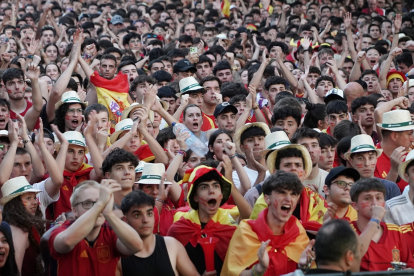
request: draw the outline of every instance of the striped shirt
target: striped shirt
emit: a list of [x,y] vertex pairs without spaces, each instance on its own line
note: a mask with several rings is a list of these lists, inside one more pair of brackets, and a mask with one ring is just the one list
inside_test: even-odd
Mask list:
[[385,222],[388,223],[396,224],[400,226],[406,224],[414,222],[414,204],[411,202],[407,193],[393,198],[387,201],[385,207],[387,212],[386,213],[384,219]]

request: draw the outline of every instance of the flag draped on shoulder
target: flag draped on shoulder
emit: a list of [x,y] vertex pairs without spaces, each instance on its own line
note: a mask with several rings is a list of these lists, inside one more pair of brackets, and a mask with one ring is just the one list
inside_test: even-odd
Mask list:
[[231,240],[223,267],[221,275],[229,275],[227,276],[239,275],[243,271],[251,268],[254,264],[258,263],[257,253],[263,241],[271,240],[267,248],[270,260],[268,269],[264,275],[280,275],[292,272],[296,269],[301,254],[310,242],[305,230],[295,216],[291,216],[284,226],[282,235],[273,235],[272,231],[268,226],[266,222],[266,217],[268,213],[267,208],[261,212],[256,220],[245,220],[241,221]]
[[128,76],[120,72],[119,72],[116,77],[110,80],[101,77],[96,70],[90,77],[90,81],[96,88],[98,103],[102,104],[108,108],[109,114],[109,119],[111,123],[111,133],[113,133],[116,125],[120,121],[123,110],[130,106],[128,99],[129,86],[128,81]]

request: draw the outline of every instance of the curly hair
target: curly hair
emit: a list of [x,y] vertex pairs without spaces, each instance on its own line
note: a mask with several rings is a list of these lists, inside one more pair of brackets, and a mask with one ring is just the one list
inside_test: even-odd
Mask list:
[[126,163],[131,162],[134,167],[138,166],[138,160],[136,156],[131,153],[126,151],[126,150],[118,148],[115,148],[114,150],[110,152],[104,160],[102,164],[102,168],[101,168],[104,175],[107,172],[111,172],[112,168],[115,164],[124,163]]
[[[54,122],[58,128],[62,133],[65,132],[65,117],[70,105],[75,104],[77,103],[65,103],[67,104],[62,104],[59,108],[55,110],[55,117]],[[81,103],[82,109],[85,110],[86,106],[84,103]]]
[[4,221],[21,229],[25,232],[29,232],[28,238],[31,246],[35,249],[37,257],[36,260],[36,272],[32,275],[44,275],[44,270],[40,255],[40,247],[38,243],[34,237],[32,233],[32,228],[33,226],[41,237],[45,232],[45,225],[47,221],[43,219],[43,215],[38,205],[34,216],[29,213],[25,208],[21,199],[19,196],[10,201],[4,205],[3,213]]

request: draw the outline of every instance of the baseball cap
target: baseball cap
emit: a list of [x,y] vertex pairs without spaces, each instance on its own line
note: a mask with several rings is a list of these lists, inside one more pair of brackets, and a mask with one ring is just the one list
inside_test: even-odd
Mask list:
[[111,24],[115,25],[120,23],[123,24],[124,22],[123,18],[121,17],[123,16],[118,15],[114,15],[116,16],[113,16],[111,20]]
[[79,21],[80,21],[84,18],[89,18],[90,19],[91,18],[89,14],[86,13],[82,13],[79,17]]
[[226,111],[230,111],[236,114],[238,113],[238,109],[234,106],[231,104],[227,102],[224,102],[216,106],[214,113],[214,117],[217,118],[218,116]]
[[173,72],[176,73],[181,72],[185,72],[191,70],[194,74],[197,70],[196,69],[191,63],[188,59],[180,59],[173,67]]
[[324,98],[324,101],[327,105],[330,101],[335,100],[340,100],[344,101],[345,99],[344,93],[343,90],[335,88],[331,88],[326,94]]
[[330,170],[329,174],[326,176],[325,181],[325,185],[330,186],[332,181],[338,177],[341,176],[345,176],[353,178],[354,181],[356,181],[360,179],[360,175],[359,175],[358,171],[353,168],[347,168],[343,166],[339,166]]

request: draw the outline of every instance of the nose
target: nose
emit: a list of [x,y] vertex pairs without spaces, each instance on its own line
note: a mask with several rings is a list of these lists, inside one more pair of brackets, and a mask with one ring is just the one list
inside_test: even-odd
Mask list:
[[23,165],[22,168],[23,169],[20,171],[25,172],[27,171],[26,165]]

